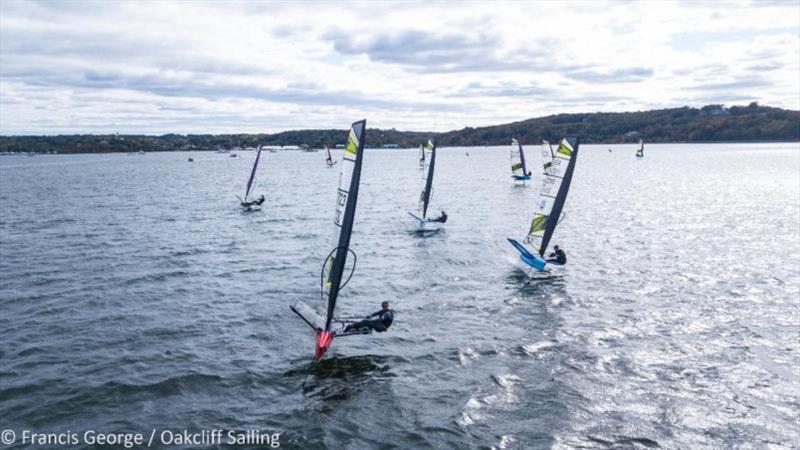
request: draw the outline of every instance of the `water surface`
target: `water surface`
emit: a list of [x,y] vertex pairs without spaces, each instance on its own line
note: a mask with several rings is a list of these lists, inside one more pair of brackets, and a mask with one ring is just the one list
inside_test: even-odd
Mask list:
[[[570,264],[547,278],[531,280],[515,264],[517,257],[505,237],[523,238],[535,206],[538,176],[527,188],[511,184],[508,148],[446,148],[439,151],[432,207],[451,216],[443,232],[423,239],[410,232],[422,177],[417,151],[366,151],[352,247],[358,256],[356,272],[339,301],[341,316],[362,316],[389,299],[398,314],[389,333],[337,339],[324,363],[312,364],[313,334],[288,306],[299,299],[318,307],[321,260],[329,252],[338,169],[325,168],[323,153],[265,153],[257,191],[267,194],[267,208],[247,215],[236,208],[255,154],[242,152],[242,159],[214,153],[12,156],[0,158],[0,426],[11,429],[128,431],[225,429],[279,431],[283,448],[486,448],[659,447],[663,448],[800,447],[800,385],[798,296],[800,292],[800,148],[795,144],[648,145],[644,160],[634,159],[635,146],[582,146],[564,218],[552,242],[566,249]],[[538,165],[538,150],[531,146],[528,158]]]

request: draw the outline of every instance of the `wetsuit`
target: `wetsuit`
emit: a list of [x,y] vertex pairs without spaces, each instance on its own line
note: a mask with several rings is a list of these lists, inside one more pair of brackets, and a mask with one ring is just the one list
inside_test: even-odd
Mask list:
[[[390,309],[378,311],[368,316],[367,319],[351,324],[347,325],[344,331],[346,332],[356,328],[366,327],[378,332],[384,332],[388,330],[393,321],[393,311]],[[370,319],[373,317],[377,317],[377,319]]]
[[439,218],[433,219],[428,219],[428,222],[439,222],[444,223],[447,221],[448,217],[446,213],[443,213]]
[[555,264],[564,265],[567,263],[566,253],[561,249],[558,249],[550,254],[546,262]]

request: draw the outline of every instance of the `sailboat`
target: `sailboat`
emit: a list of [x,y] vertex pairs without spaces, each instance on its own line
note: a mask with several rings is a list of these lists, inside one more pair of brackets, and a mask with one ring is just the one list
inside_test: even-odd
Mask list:
[[512,147],[510,153],[512,177],[515,181],[522,181],[523,183],[531,179],[531,172],[527,170],[526,162],[523,148],[516,138],[512,138]]
[[[358,328],[351,331],[344,331],[349,322],[335,318],[336,305],[341,289],[346,285],[355,269],[355,255],[349,247],[357,202],[363,155],[366,126],[366,119],[352,124],[343,156],[334,219],[334,232],[335,246],[326,257],[320,278],[322,300],[327,305],[324,317],[303,302],[299,301],[292,305],[291,309],[303,319],[316,332],[316,344],[314,357],[317,361],[323,358],[335,337],[371,333],[371,329]],[[348,254],[353,254],[353,266],[350,273],[342,284]]]
[[424,180],[424,184],[419,199],[419,210],[421,217],[411,212],[407,213],[414,218],[418,222],[419,226],[418,231],[436,231],[434,230],[425,230],[425,226],[432,223],[441,223],[441,221],[433,221],[428,218],[427,214],[432,194],[432,185],[434,173],[436,154],[436,149],[435,138],[428,141],[423,152],[423,159],[426,152],[429,153],[428,164],[428,170]]
[[259,147],[246,187],[244,198],[237,197],[240,201],[240,205],[244,210],[249,211],[261,208],[261,204],[265,201],[263,195],[259,198],[255,200],[249,200],[249,197],[253,192],[256,182],[256,175],[262,149]]
[[334,166],[338,161],[333,161],[331,153],[329,148],[326,144],[325,146],[326,158],[326,163],[329,168]]
[[420,154],[419,165],[421,169],[424,169],[426,160],[425,149],[423,145],[419,145]]
[[[530,227],[528,234],[524,240],[525,245],[511,238],[506,239],[520,252],[521,260],[526,264],[542,272],[546,265],[544,256],[552,236],[560,220],[562,211],[569,189],[578,153],[579,139],[575,137],[567,137],[562,140],[554,153],[548,141],[543,142],[542,151],[544,171],[539,199]],[[530,246],[532,250],[525,246]]]
[[643,158],[644,156],[644,143],[642,139],[640,139],[639,142],[640,146],[638,150],[637,148],[636,157],[639,158]]

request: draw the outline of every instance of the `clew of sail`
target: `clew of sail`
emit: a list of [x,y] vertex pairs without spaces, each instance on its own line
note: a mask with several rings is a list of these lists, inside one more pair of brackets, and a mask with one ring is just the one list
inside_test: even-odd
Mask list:
[[527,171],[523,150],[521,145],[516,138],[512,138],[510,154],[512,174],[513,177],[521,178],[529,175]]
[[545,141],[543,145],[543,158],[545,170],[538,203],[525,242],[533,247],[540,256],[544,255],[550,240],[559,220],[569,189],[578,152],[579,142],[578,138],[570,137],[562,139],[557,150],[553,153],[551,161],[544,159],[545,153],[549,154],[550,145]]
[[257,151],[256,158],[249,178],[247,183],[246,190],[243,201],[248,201],[248,197],[252,192],[255,186],[255,182],[257,170],[261,152],[261,147],[259,147]]
[[436,150],[435,138],[428,141],[427,145],[423,148],[423,160],[424,162],[426,152],[430,155],[427,157],[428,163],[428,168],[424,183],[423,188],[420,194],[419,205],[423,220],[427,218],[427,212],[431,197],[432,197],[432,185],[434,173]]

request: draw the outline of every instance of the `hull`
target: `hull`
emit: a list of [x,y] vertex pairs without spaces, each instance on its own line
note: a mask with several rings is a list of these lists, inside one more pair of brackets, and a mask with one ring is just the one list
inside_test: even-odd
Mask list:
[[520,254],[520,259],[527,265],[539,271],[543,271],[547,263],[540,256],[530,252],[526,247],[517,241],[508,237],[507,239],[515,248]]

